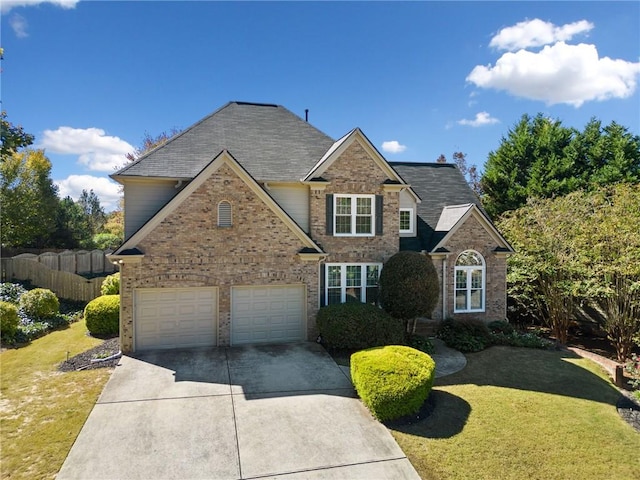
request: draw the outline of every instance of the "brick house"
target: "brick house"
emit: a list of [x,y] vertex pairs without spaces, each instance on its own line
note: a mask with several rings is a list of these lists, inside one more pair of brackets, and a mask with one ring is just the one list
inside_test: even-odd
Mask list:
[[231,102],[111,176],[125,187],[125,242],[109,257],[121,270],[121,344],[124,352],[146,349],[287,342],[316,339],[315,316],[319,307],[354,297],[363,302],[376,301],[378,277],[385,261],[400,249],[413,249],[431,256],[439,272],[443,292],[433,318],[461,317],[490,320],[506,318],[506,256],[512,249],[480,208],[478,200],[453,164],[388,163],[357,127],[336,142],[282,106]]

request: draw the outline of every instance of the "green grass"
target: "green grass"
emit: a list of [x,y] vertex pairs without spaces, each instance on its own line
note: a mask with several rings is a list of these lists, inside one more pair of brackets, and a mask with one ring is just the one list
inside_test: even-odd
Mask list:
[[391,431],[393,435],[423,479],[604,479],[621,480],[638,478],[640,470],[640,434],[620,418],[615,407],[619,394],[597,364],[569,353],[509,347],[493,347],[481,352],[467,355],[468,365],[463,371],[437,380],[432,394],[436,403],[435,411],[426,420]]
[[70,357],[100,344],[102,340],[86,337],[86,324],[82,321],[72,324],[69,328],[52,332],[23,348],[7,350],[0,354],[0,430],[1,434],[0,469],[2,479],[52,479],[57,473],[110,375],[110,369],[103,369],[66,373],[57,372],[57,365],[67,358],[67,351]]

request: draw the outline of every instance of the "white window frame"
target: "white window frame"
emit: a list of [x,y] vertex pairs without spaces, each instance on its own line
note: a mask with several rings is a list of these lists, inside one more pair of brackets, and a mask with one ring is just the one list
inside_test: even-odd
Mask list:
[[[375,236],[376,220],[376,213],[375,208],[376,206],[375,195],[365,194],[355,195],[357,194],[334,194],[333,197],[333,235],[339,237],[371,237]],[[369,199],[371,203],[371,212],[370,217],[371,225],[371,229],[370,233],[356,233],[357,207],[357,200],[364,198]],[[351,211],[350,215],[351,219],[351,233],[337,233],[337,207],[338,199],[342,199],[348,197],[351,201]]]
[[[409,229],[404,229],[400,228],[398,233],[413,233],[414,231],[414,209],[412,208],[400,208],[399,211],[399,220],[401,220],[401,214],[404,212],[409,212],[410,218],[410,225]],[[401,226],[401,221],[400,224]]]
[[[453,299],[454,305],[454,313],[480,313],[485,312],[486,298],[486,262],[483,256],[478,252],[474,250],[466,250],[458,255],[454,267],[453,287],[454,291]],[[482,270],[482,284],[480,289],[482,292],[482,301],[481,308],[477,309],[471,309],[471,294],[472,290],[479,290],[472,288],[472,271]],[[457,272],[460,271],[465,272],[466,281],[466,285],[464,290],[466,293],[466,304],[464,309],[458,309],[456,295],[458,291],[464,291],[462,289],[457,288]],[[457,265],[459,258],[466,253],[474,253],[478,255],[482,262],[481,266],[475,265],[471,266],[465,265]]]
[[[378,267],[378,281],[383,265],[382,263],[326,263],[324,269],[325,277],[323,296],[324,294],[324,305],[329,305],[329,290],[340,288],[341,294],[341,303],[345,303],[347,300],[347,289],[349,288],[347,285],[347,267],[356,266],[361,268],[361,276],[360,274],[361,283],[359,287],[361,289],[360,300],[362,303],[366,303],[367,275],[367,267]],[[340,267],[340,287],[329,287],[329,267]]]

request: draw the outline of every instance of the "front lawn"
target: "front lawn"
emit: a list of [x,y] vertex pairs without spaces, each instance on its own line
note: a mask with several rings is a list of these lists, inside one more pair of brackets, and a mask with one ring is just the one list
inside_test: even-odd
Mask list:
[[62,373],[57,370],[59,363],[66,359],[100,344],[101,340],[86,336],[86,322],[80,321],[63,330],[55,331],[20,349],[9,349],[0,354],[1,375],[0,380],[0,426],[1,436],[0,469],[2,479],[52,479],[58,471],[110,375],[109,368],[67,373]]
[[462,372],[436,380],[434,389],[435,411],[421,422],[392,430],[393,435],[423,479],[628,479],[637,478],[640,471],[640,434],[620,418],[615,407],[619,394],[597,364],[569,353],[497,346],[481,352],[467,355],[468,365]]

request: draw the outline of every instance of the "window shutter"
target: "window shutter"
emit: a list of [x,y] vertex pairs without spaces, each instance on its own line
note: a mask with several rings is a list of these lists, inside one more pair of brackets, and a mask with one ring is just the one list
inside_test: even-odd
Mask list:
[[383,234],[383,199],[384,199],[383,195],[376,195],[375,200],[376,201],[375,208],[375,236],[379,236]]
[[333,194],[327,194],[326,197],[326,235],[333,235]]

